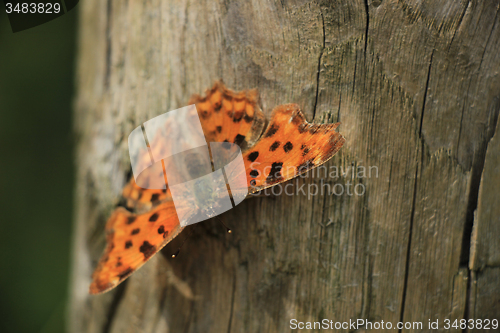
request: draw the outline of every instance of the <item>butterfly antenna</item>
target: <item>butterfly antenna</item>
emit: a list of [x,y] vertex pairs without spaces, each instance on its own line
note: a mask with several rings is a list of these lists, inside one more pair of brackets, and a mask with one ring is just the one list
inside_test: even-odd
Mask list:
[[232,230],[225,225],[222,219],[217,216],[215,217],[226,229],[227,233],[232,233]]
[[186,241],[191,236],[194,229],[192,228],[191,228],[188,235],[187,236],[183,241],[179,247],[173,255],[172,253],[172,258],[176,258],[180,252],[180,251],[182,247]]

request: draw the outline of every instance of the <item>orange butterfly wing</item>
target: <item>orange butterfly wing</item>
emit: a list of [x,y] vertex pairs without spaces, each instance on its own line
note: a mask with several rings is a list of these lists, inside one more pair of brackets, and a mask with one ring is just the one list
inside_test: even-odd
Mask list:
[[[106,225],[107,245],[92,276],[92,282],[89,289],[90,294],[102,293],[115,287],[143,265],[146,261],[180,233],[184,229],[180,226],[177,214],[185,214],[174,206],[167,182],[166,189],[145,189],[137,185],[133,177],[130,181],[124,188],[122,194],[125,207],[137,213],[132,213],[122,207],[117,208],[110,217]],[[237,93],[226,88],[221,82],[217,82],[212,89],[206,90],[207,97],[193,96],[189,104],[197,104],[197,110],[207,142],[218,142],[231,141],[247,147],[255,143],[262,131],[265,124],[265,118],[258,104],[258,95],[256,89]],[[158,174],[152,169],[146,169],[141,176],[152,179],[162,178],[164,174]],[[138,163],[149,163],[149,152],[143,150],[138,159]],[[168,145],[154,145],[168,149]],[[155,140],[162,140],[162,136],[158,135]]]
[[179,207],[174,207],[173,201],[169,200],[159,205],[147,213],[139,215],[132,213],[121,207],[115,210],[108,221],[106,227],[107,246],[93,274],[89,292],[93,294],[104,292],[115,287],[135,271],[182,231],[177,215]]
[[[204,133],[207,142],[230,142],[238,144],[242,150],[245,166],[245,177],[235,174],[227,175],[231,179],[237,179],[242,183],[231,189],[232,193],[243,190],[253,193],[285,181],[322,164],[335,155],[345,142],[344,137],[335,131],[339,124],[329,124],[321,125],[307,123],[297,104],[280,105],[274,109],[269,124],[263,134],[265,118],[260,108],[257,90],[237,92],[227,89],[221,82],[217,82],[211,89],[207,90],[205,98],[194,94],[189,104],[196,104],[197,109]],[[135,271],[182,231],[177,215],[186,213],[192,207],[174,207],[168,184],[164,190],[144,189],[138,186],[132,178],[124,188],[122,195],[126,207],[137,212],[133,213],[122,207],[117,208],[108,220],[106,227],[107,245],[92,276],[92,282],[89,289],[90,294],[102,293],[115,287]],[[151,172],[145,177],[157,178],[163,175]],[[147,152],[142,152],[142,158],[148,160]]]
[[314,168],[324,163],[334,156],[340,149],[345,141],[344,137],[334,130],[341,124],[312,124],[308,123],[297,104],[287,104],[276,107],[273,111],[270,123],[258,143],[243,155],[250,194],[293,178]]
[[206,98],[195,94],[190,100],[190,104],[195,104],[199,114],[201,123],[205,136],[207,142],[229,142],[238,144],[243,151],[254,145],[259,138],[265,125],[265,117],[259,105],[259,97],[256,89],[248,90],[240,92],[235,92],[226,88],[222,82],[217,82],[212,89],[206,90]]

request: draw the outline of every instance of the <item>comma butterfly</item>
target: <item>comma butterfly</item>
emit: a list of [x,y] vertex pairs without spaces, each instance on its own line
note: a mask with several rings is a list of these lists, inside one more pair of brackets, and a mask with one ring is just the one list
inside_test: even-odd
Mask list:
[[[238,177],[246,182],[240,186],[245,188],[245,193],[254,193],[291,179],[324,163],[336,154],[345,142],[343,136],[335,130],[340,124],[312,124],[307,122],[298,105],[294,104],[279,105],[275,108],[267,125],[265,117],[259,106],[259,97],[256,89],[237,92],[227,89],[222,82],[216,82],[212,89],[207,90],[205,98],[195,94],[188,104],[195,104],[206,142],[228,142],[238,144],[243,154],[245,177]],[[150,258],[180,233],[183,229],[178,217],[190,209],[189,205],[175,205],[168,185],[162,189],[146,189],[139,187],[133,177],[122,192],[126,207],[119,207],[113,212],[106,225],[107,246],[93,274],[89,292],[93,295],[107,291],[115,287],[139,268]],[[152,179],[159,176],[147,171],[140,176]]]

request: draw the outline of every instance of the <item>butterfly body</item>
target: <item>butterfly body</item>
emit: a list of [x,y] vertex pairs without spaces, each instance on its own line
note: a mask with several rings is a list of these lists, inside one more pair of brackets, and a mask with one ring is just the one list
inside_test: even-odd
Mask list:
[[[94,295],[112,289],[138,269],[157,252],[180,233],[186,224],[215,216],[232,207],[231,202],[237,204],[249,193],[255,193],[293,178],[322,164],[335,155],[346,140],[335,130],[340,124],[312,124],[307,122],[298,105],[294,104],[281,105],[274,109],[267,125],[259,104],[258,94],[256,90],[237,92],[228,89],[219,81],[202,97],[195,94],[188,104],[195,104],[207,146],[183,155],[181,159],[174,158],[162,160],[163,166],[168,170],[164,189],[142,189],[132,178],[122,191],[126,208],[118,207],[113,213],[106,224],[107,246],[93,274],[89,292]],[[147,180],[162,179],[163,174],[159,171],[147,171],[142,175]],[[227,164],[238,159],[238,153],[242,161],[242,168],[226,168]],[[159,135],[156,140],[166,140]],[[173,192],[182,194],[172,196]]]
[[211,182],[205,179],[201,179],[196,181],[193,194],[194,196],[194,201],[192,205],[192,211],[199,211],[201,216],[205,216],[208,218],[214,217],[219,214],[217,212],[221,210],[220,199],[227,196],[225,193],[227,192],[226,188],[217,187],[213,188]]

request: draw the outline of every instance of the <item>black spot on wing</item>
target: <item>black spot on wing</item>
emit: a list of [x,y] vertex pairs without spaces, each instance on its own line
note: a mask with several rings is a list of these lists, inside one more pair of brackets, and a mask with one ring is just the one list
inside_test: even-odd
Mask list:
[[135,235],[139,233],[141,231],[139,230],[141,229],[137,228],[132,230],[131,235]]
[[133,271],[133,269],[129,267],[130,268],[128,268],[117,275],[117,277],[121,280],[122,280],[132,273]]
[[279,141],[275,141],[270,147],[269,150],[273,152],[280,146],[280,142]]
[[144,254],[145,259],[147,259],[155,253],[156,247],[148,242],[149,241],[144,241],[140,248],[139,247],[140,252]]
[[252,170],[251,170],[249,174],[250,174],[251,177],[256,178],[258,175],[259,177],[259,171],[254,169]]
[[258,151],[254,151],[249,154],[247,158],[250,162],[254,162],[258,157],[259,156],[259,152]]
[[234,140],[234,143],[238,145],[241,145],[244,141],[246,137],[242,135],[238,134],[237,134]]
[[305,156],[308,152],[309,154],[310,149],[309,148],[305,148],[302,153],[302,156]]
[[125,245],[125,249],[128,249],[133,246],[132,242],[133,241],[130,240],[126,241]]
[[271,170],[267,178],[266,179],[266,183],[271,184],[269,183],[273,183],[282,180],[283,178],[281,174],[282,167],[283,163],[281,162],[276,162],[271,165]]
[[137,216],[130,216],[127,218],[127,222],[125,222],[129,225],[133,223],[134,221],[135,223],[136,217]]
[[276,134],[276,133],[279,129],[279,126],[275,125],[276,124],[271,124],[271,125],[266,132],[264,136],[265,137],[271,137]]
[[293,144],[291,142],[287,142],[283,147],[283,148],[285,152],[285,153],[289,153],[293,148]]
[[158,201],[159,197],[159,193],[154,193],[151,197],[150,201],[153,202]]
[[164,226],[162,225],[157,229],[159,230],[157,230],[159,234],[163,234],[165,231]]
[[204,119],[208,119],[210,116],[211,115],[208,110],[201,110],[199,113],[202,118]]
[[245,114],[244,118],[243,118],[246,123],[248,123],[252,122],[254,118],[250,116],[247,114]]
[[217,126],[216,129],[217,132],[220,133],[221,133],[222,129],[222,126]]
[[150,222],[154,222],[157,221],[157,220],[159,216],[159,214],[157,213],[155,213],[151,215],[149,219]]

